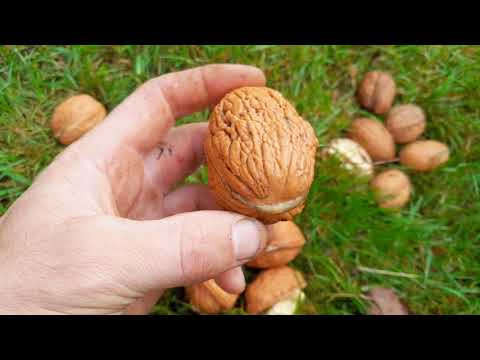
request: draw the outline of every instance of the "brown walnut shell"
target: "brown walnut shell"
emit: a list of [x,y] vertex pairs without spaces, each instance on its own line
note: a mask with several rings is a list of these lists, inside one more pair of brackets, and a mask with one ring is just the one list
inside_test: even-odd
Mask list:
[[286,221],[284,222],[279,222],[268,227],[268,242],[265,250],[253,260],[246,264],[249,267],[253,268],[266,269],[286,265],[297,257],[300,253],[305,243],[305,239],[303,234],[299,227],[294,223],[290,221]]
[[64,145],[68,145],[77,140],[101,122],[107,115],[107,110],[101,103],[89,95],[83,94],[70,97],[55,108],[50,124],[55,137]]
[[426,129],[426,116],[424,111],[418,106],[411,104],[394,106],[389,113],[386,122],[386,127],[392,135],[396,143],[400,144],[404,144],[412,142],[418,139],[423,134]]
[[233,309],[238,298],[238,295],[228,293],[218,286],[213,279],[202,283],[193,285],[185,288],[187,298],[196,312],[212,315],[221,313]]
[[448,146],[440,142],[432,140],[426,140],[424,141],[416,141],[405,146],[400,153],[400,162],[409,168],[421,172],[426,172],[434,170],[444,164],[449,160],[450,152]]
[[265,87],[244,87],[235,90],[226,95],[214,109],[209,120],[209,129],[204,146],[210,186],[218,204],[226,210],[253,217],[267,224],[291,220],[302,211],[314,176],[315,154],[319,143],[311,125],[300,116],[292,105],[278,92]]
[[247,313],[252,314],[259,314],[269,309],[276,304],[290,296],[294,292],[299,289],[304,289],[306,285],[305,279],[301,273],[287,266],[280,267],[264,270],[258,275],[252,283],[248,285],[245,292],[246,308]]
[[373,71],[366,74],[360,85],[358,92],[358,99],[361,105],[368,110],[374,112],[375,114],[382,115],[388,112],[392,106],[396,95],[396,85],[394,80],[390,74],[380,71]]
[[397,209],[401,208],[407,204],[411,196],[412,186],[409,177],[401,171],[396,169],[392,169],[390,170],[386,170],[379,174],[373,179],[371,184],[376,194],[377,200],[381,208],[388,208]]
[[396,152],[395,143],[392,136],[385,126],[379,121],[366,118],[357,118],[352,124],[349,130],[349,137],[363,147],[374,161],[387,161],[395,158]]

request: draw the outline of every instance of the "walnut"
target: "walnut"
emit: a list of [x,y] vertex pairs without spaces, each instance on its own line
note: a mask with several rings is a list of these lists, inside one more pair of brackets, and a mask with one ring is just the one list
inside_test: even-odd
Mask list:
[[227,293],[212,279],[207,281],[187,287],[185,289],[186,295],[191,304],[194,311],[201,314],[207,314],[212,315],[222,313],[233,309],[239,296],[235,294]]
[[360,85],[358,93],[358,99],[361,105],[368,110],[372,111],[378,115],[382,115],[388,112],[393,104],[396,93],[396,85],[391,75],[387,73],[379,71],[373,71],[366,74]]
[[367,118],[357,118],[352,124],[349,130],[349,138],[353,140],[363,147],[374,161],[383,161],[394,160],[396,153],[395,143],[392,136],[384,125],[380,121]]
[[396,143],[400,144],[404,144],[412,142],[418,139],[423,134],[426,129],[426,116],[422,108],[412,104],[406,104],[404,105],[399,105],[392,108],[388,115],[386,122],[386,126],[394,138]]
[[423,141],[418,141],[411,143],[404,147],[400,153],[400,160],[401,164],[413,170],[421,172],[426,172],[431,171],[445,164],[449,160],[450,152],[448,146],[440,142],[433,140],[425,140]]
[[64,145],[68,145],[77,140],[103,120],[107,116],[107,111],[103,105],[92,97],[85,94],[73,96],[64,101],[55,108],[50,124],[55,137]]
[[288,221],[282,221],[268,227],[268,245],[264,251],[254,259],[246,264],[249,267],[263,269],[276,267],[286,265],[293,260],[299,255],[305,244],[305,239],[303,234],[299,227],[294,222]]
[[246,310],[248,314],[258,314],[266,312],[272,314],[280,312],[275,310],[276,305],[280,304],[282,309],[286,306],[288,312],[281,311],[281,313],[288,315],[292,315],[298,302],[303,300],[304,296],[303,290],[307,285],[302,273],[287,266],[283,266],[270,269],[264,270],[258,275],[252,283],[248,285],[245,292]]
[[291,220],[302,211],[314,176],[315,154],[319,144],[312,126],[300,116],[292,105],[278,92],[265,87],[244,87],[235,90],[226,95],[213,110],[209,120],[209,129],[204,146],[210,187],[219,205],[225,209],[258,219],[267,224]]
[[381,208],[399,209],[406,205],[411,197],[412,187],[409,177],[401,171],[396,169],[390,169],[378,174],[373,180],[371,184],[379,204]]

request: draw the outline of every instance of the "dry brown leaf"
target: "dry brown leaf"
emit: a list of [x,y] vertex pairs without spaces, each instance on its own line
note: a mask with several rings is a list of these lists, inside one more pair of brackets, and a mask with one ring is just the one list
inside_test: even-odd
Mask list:
[[370,300],[372,301],[372,305],[368,311],[368,315],[408,315],[409,313],[408,308],[403,304],[399,298],[392,289],[380,288],[375,288],[370,291],[367,295]]

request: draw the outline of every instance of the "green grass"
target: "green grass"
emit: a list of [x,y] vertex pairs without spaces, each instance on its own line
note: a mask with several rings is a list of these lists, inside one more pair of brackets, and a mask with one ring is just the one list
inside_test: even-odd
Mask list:
[[[311,314],[364,314],[368,306],[361,295],[371,287],[380,286],[394,288],[415,314],[480,314],[480,93],[480,48],[473,46],[74,46],[0,47],[0,215],[28,187],[34,177],[62,149],[53,138],[47,124],[54,106],[66,96],[81,91],[96,96],[111,109],[124,99],[134,88],[149,78],[172,71],[215,62],[242,63],[256,65],[265,71],[270,86],[280,91],[295,104],[300,113],[313,124],[322,145],[341,134],[355,116],[368,114],[359,108],[353,96],[359,79],[367,70],[380,69],[392,72],[400,89],[397,103],[416,102],[428,112],[427,136],[447,143],[452,151],[451,161],[434,173],[418,174],[409,171],[415,188],[414,196],[408,207],[397,213],[378,209],[364,180],[354,179],[330,162],[318,162],[316,176],[305,212],[296,219],[308,238],[303,254],[291,264],[304,272],[309,284],[306,292],[308,300],[301,312]],[[178,314],[191,313],[180,288],[167,292],[154,309],[155,314]],[[187,118],[183,122],[207,120],[204,112]],[[187,181],[206,181],[204,169]],[[358,73],[357,78],[351,76],[354,68]],[[247,271],[247,279],[255,275]]]

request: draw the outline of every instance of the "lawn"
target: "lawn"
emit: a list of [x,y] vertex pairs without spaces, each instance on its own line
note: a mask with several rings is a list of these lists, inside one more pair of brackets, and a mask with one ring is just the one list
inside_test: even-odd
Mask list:
[[[365,314],[369,305],[364,296],[369,289],[378,286],[394,289],[414,314],[480,314],[480,85],[480,46],[199,46],[0,46],[0,216],[22,194],[36,176],[62,149],[53,137],[48,125],[52,111],[57,103],[70,94],[85,92],[94,95],[111,110],[140,84],[150,78],[164,73],[210,63],[225,62],[251,64],[265,70],[269,86],[282,92],[314,127],[321,145],[342,134],[357,115],[373,116],[359,108],[354,97],[357,84],[367,70],[379,69],[391,72],[399,88],[398,103],[417,103],[428,113],[428,127],[425,136],[447,143],[453,153],[447,165],[431,173],[419,174],[404,169],[411,177],[414,187],[413,200],[400,213],[379,209],[364,180],[355,178],[329,163],[318,161],[315,179],[306,209],[296,220],[306,235],[307,243],[302,254],[291,265],[304,272],[308,283],[306,294],[308,299],[300,311],[305,314]],[[182,314],[191,312],[183,297],[182,289],[169,290],[155,307],[154,314]],[[186,118],[180,122],[206,121],[207,112]],[[200,169],[188,182],[205,181],[205,169]],[[396,163],[384,167],[403,168]],[[247,280],[255,275],[247,272]],[[243,313],[239,308],[231,313]]]

